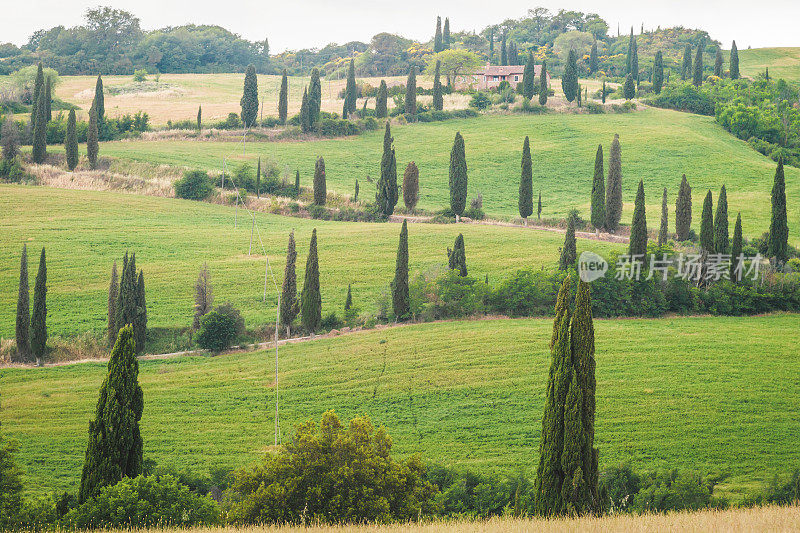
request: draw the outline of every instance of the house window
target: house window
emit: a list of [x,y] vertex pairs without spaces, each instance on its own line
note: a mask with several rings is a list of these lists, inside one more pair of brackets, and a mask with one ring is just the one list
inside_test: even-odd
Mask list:
[[518,75],[516,75],[514,76],[514,80],[515,82],[519,81],[519,79]]
[[493,79],[494,81],[498,81],[499,80],[499,76],[494,76]]

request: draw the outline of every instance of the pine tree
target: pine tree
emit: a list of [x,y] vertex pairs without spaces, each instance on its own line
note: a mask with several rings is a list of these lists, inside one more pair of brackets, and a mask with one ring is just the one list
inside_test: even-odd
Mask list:
[[87,132],[87,158],[91,169],[96,169],[97,167],[99,152],[99,122],[96,108],[92,107],[89,113],[89,122]]
[[37,117],[38,103],[40,95],[43,93],[45,76],[44,76],[42,63],[40,62],[37,67],[37,72],[34,84],[33,96],[31,110],[31,126],[34,131]]
[[731,79],[739,79],[740,75],[739,66],[739,59],[737,45],[734,39],[730,54],[730,75]]
[[575,51],[571,49],[569,52],[566,67],[562,79],[562,88],[565,96],[568,102],[572,102],[576,99],[578,87],[577,58]]
[[443,49],[445,50],[450,49],[451,45],[451,38],[449,18],[445,18],[442,40]]
[[255,126],[259,106],[258,95],[258,86],[255,68],[252,64],[247,67],[245,74],[243,92],[240,102],[241,110],[241,118],[245,128],[249,128]]
[[440,53],[443,49],[442,34],[441,21],[441,17],[437,16],[436,22],[436,26],[434,40],[434,45],[433,49],[434,53]]
[[639,186],[637,192],[631,227],[631,232],[629,242],[629,255],[633,257],[638,255],[643,257],[647,251],[647,241],[648,239],[647,230],[645,208],[645,198],[643,186],[643,181],[640,180]]
[[532,173],[532,165],[529,136],[526,136],[524,140],[521,165],[521,176],[519,188],[518,207],[519,213],[527,227],[527,218],[532,214],[533,208]]
[[376,99],[376,103],[375,112],[377,118],[386,118],[388,115],[388,91],[387,86],[385,80],[381,80],[378,91]]
[[42,94],[37,100],[34,112],[36,117],[33,125],[32,158],[33,162],[37,164],[41,164],[45,162],[46,158],[46,135],[47,127],[45,99],[43,95],[45,90],[42,90]]
[[312,131],[313,127],[310,114],[308,92],[307,88],[304,88],[304,90],[301,102],[300,119],[300,123],[301,129],[303,133],[307,133]]
[[76,119],[75,110],[71,108],[68,117],[65,141],[66,162],[68,170],[73,171],[77,166],[79,159],[78,145],[76,129]]
[[693,68],[693,84],[697,87],[701,86],[703,81],[703,69],[704,71],[703,62],[703,42],[701,41],[698,45]]
[[714,70],[714,75],[719,78],[722,78],[724,73],[723,70],[723,65],[724,61],[722,53],[721,48],[718,47],[716,51]]
[[714,249],[717,254],[728,254],[730,245],[729,240],[728,205],[725,185],[723,183],[719,196],[716,214],[714,218]]
[[141,474],[143,462],[143,443],[139,426],[144,406],[142,390],[138,383],[138,363],[135,353],[132,326],[127,326],[120,330],[108,364],[108,374],[101,387],[94,420],[89,423],[89,438],[78,497],[80,504],[98,493],[101,488],[117,483],[122,478],[135,477]]
[[104,93],[103,81],[99,74],[96,81],[95,93],[92,105],[95,109],[97,113],[98,130],[102,130],[102,126],[105,120]]
[[541,190],[538,195],[537,212],[537,219],[541,220],[542,207]]
[[312,232],[312,237],[306,265],[304,284],[301,293],[301,323],[304,329],[311,333],[315,332],[321,326],[322,312],[322,303],[320,291],[319,271],[319,267],[317,251],[317,239],[316,228]]
[[667,243],[668,239],[668,213],[667,192],[667,188],[664,188],[662,199],[662,207],[660,225],[658,237],[658,245],[662,246]]
[[778,163],[774,180],[771,196],[772,213],[769,232],[768,250],[767,255],[770,259],[775,261],[779,266],[788,260],[788,229],[785,184],[783,159],[781,158]]
[[409,212],[413,213],[418,202],[419,196],[419,171],[414,161],[407,164],[407,166],[404,172],[403,181],[403,198],[406,208]]
[[529,52],[527,61],[523,73],[523,95],[525,99],[529,100],[533,97],[535,90],[535,64],[532,52]]
[[565,238],[564,246],[562,247],[559,262],[559,270],[566,270],[574,266],[577,259],[575,229],[575,218],[571,214],[568,218],[568,223]]
[[627,74],[623,89],[624,97],[628,100],[632,100],[636,95],[636,88],[632,74]]
[[501,54],[500,63],[504,66],[508,65],[507,41],[506,35],[504,34],[501,41]]
[[681,80],[686,81],[690,75],[692,70],[692,47],[691,43],[687,43],[684,50],[683,63],[682,61]]
[[29,291],[27,253],[27,246],[23,245],[20,267],[19,287],[16,318],[16,358],[13,362],[31,362],[30,329],[31,316],[30,318]]
[[198,106],[197,119],[196,118],[197,126],[197,130],[200,131],[202,130],[202,106]]
[[449,269],[458,271],[458,275],[461,277],[467,277],[466,255],[463,235],[459,234],[455,239],[454,246],[452,250],[448,248],[447,252]]
[[[311,72],[310,82],[308,90],[308,100],[309,122],[311,129],[317,129],[320,121],[322,90],[321,86],[320,73],[317,68],[313,68]],[[356,101],[355,98],[355,79],[353,74],[353,97],[351,101],[351,107],[347,109],[351,113],[355,112]],[[348,78],[348,90],[350,87],[350,78]]]
[[543,61],[540,76],[539,100],[539,104],[542,106],[546,105],[548,97],[549,88],[547,82],[547,66],[546,61]]
[[676,241],[686,241],[688,238],[692,220],[692,207],[691,188],[684,173],[680,186],[676,202]]
[[315,164],[315,171],[313,181],[313,191],[314,205],[325,206],[327,196],[326,183],[325,163],[323,158],[319,157]]
[[357,87],[356,82],[354,60],[351,58],[348,68],[345,96],[345,101],[347,108],[348,114],[355,112],[357,104]]
[[598,230],[605,228],[606,220],[605,204],[606,200],[603,150],[602,145],[599,145],[597,150],[594,169],[591,198],[591,222],[593,227]]
[[433,85],[433,109],[439,111],[443,110],[443,100],[442,87],[440,77],[440,64],[441,62],[437,59],[435,67],[435,71]]
[[457,223],[464,211],[466,204],[468,175],[465,154],[465,147],[463,138],[459,132],[457,132],[455,138],[450,158],[449,176],[450,204],[451,209],[455,215]]
[[417,95],[416,82],[416,70],[414,66],[412,66],[409,72],[406,85],[405,106],[405,113],[411,115],[416,115],[417,111],[417,104],[416,99]]
[[407,222],[405,219],[402,224],[396,262],[396,267],[394,279],[391,284],[392,300],[392,309],[396,320],[404,320],[409,317],[410,312],[409,291],[409,266],[408,235]]
[[608,231],[615,232],[618,228],[622,213],[622,177],[621,154],[621,148],[618,135],[615,135],[611,146],[606,191],[606,221],[605,226]]
[[39,366],[46,355],[47,331],[46,321],[47,311],[46,301],[47,283],[47,275],[45,251],[43,246],[40,258],[39,267],[36,278],[34,287],[33,306],[31,318],[30,333],[30,347],[32,355]]
[[714,254],[714,232],[713,209],[713,203],[712,192],[709,190],[705,198],[701,218],[700,243],[701,250],[706,254]]
[[299,311],[299,304],[297,300],[296,261],[297,255],[294,234],[294,230],[290,234],[287,249],[286,263],[282,288],[280,308],[280,324],[287,329],[287,336],[289,336],[291,326],[295,319]]
[[52,97],[51,82],[50,78],[46,78],[44,90],[44,98],[45,114],[45,118],[46,122],[50,122],[52,119]]
[[653,67],[653,90],[656,94],[660,94],[663,87],[664,79],[663,56],[660,50],[656,52]]
[[731,256],[730,279],[731,281],[736,282],[740,281],[740,276],[737,272],[737,266],[740,260],[743,260],[742,252],[743,248],[743,243],[741,221],[741,216],[739,212],[736,219],[731,249]]
[[381,161],[381,175],[376,186],[376,205],[379,211],[389,217],[393,212],[398,200],[397,173],[395,151],[393,145],[393,140],[390,129],[390,122],[387,120],[383,145],[383,153]]
[[288,74],[286,69],[283,69],[279,95],[278,108],[278,116],[280,124],[285,125],[288,117]]
[[118,334],[116,314],[117,304],[120,289],[116,261],[114,261],[112,268],[111,277],[109,287],[107,305],[107,338],[109,346],[113,346]]
[[135,305],[136,309],[134,317],[133,327],[134,335],[134,345],[137,354],[144,353],[146,345],[147,329],[147,318],[144,280],[143,271],[140,269],[135,292]]
[[595,39],[592,46],[590,53],[589,64],[589,73],[594,74],[598,71],[599,65],[598,51],[597,40]]

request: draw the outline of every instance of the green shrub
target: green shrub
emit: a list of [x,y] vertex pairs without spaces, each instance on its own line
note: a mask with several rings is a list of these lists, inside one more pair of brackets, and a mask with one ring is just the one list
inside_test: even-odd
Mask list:
[[136,69],[134,72],[133,77],[133,81],[136,82],[145,82],[147,78],[147,71],[144,69]]
[[17,450],[16,443],[8,440],[0,432],[0,530],[11,529],[16,525],[22,510],[22,493],[21,472],[16,464],[15,457]]
[[659,94],[645,100],[647,104],[657,107],[689,112],[709,116],[713,116],[715,112],[715,100],[705,87],[697,87],[690,83],[684,83],[676,85],[666,85]]
[[241,316],[240,312],[229,304],[225,304],[215,308],[202,317],[200,328],[195,337],[195,341],[201,348],[216,352],[224,350],[232,346],[244,332],[244,320]]
[[472,97],[469,103],[469,106],[481,110],[485,109],[490,106],[492,102],[488,95],[482,92],[476,92]]
[[208,176],[207,172],[199,170],[192,170],[185,173],[183,178],[177,180],[174,184],[175,196],[179,198],[194,200],[203,200],[209,197],[214,189],[212,181]]
[[11,160],[5,159],[0,160],[0,179],[6,180],[10,182],[17,183],[21,181],[25,178],[25,172],[20,161],[19,157],[15,157]]

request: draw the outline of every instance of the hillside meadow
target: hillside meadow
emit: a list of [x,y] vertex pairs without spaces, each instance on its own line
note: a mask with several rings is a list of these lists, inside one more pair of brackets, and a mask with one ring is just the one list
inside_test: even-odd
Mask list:
[[777,79],[782,78],[796,83],[800,81],[800,47],[784,47],[782,48],[763,48],[744,50],[739,50],[740,64],[740,71],[743,75],[754,77],[765,74],[765,68],[769,68],[771,78]]
[[[625,462],[640,470],[673,468],[728,475],[719,489],[734,501],[759,488],[777,472],[785,473],[800,465],[800,452],[791,436],[800,432],[795,406],[800,402],[800,365],[795,348],[800,340],[799,315],[782,314],[760,317],[596,320],[597,400],[596,444],[602,469]],[[296,424],[334,408],[343,420],[363,413],[388,430],[401,457],[420,452],[426,461],[497,473],[535,472],[550,355],[548,345],[553,326],[550,319],[489,320],[429,323],[360,332],[286,345],[279,348],[281,433],[287,440]],[[256,460],[274,443],[274,351],[267,350],[210,357],[183,357],[140,361],[139,380],[144,390],[145,406],[142,427],[146,456],[161,464],[203,472],[213,468],[244,466]],[[76,489],[87,441],[87,430],[107,364],[99,362],[52,367],[2,370],[3,407],[2,422],[5,435],[18,440],[27,490]]]

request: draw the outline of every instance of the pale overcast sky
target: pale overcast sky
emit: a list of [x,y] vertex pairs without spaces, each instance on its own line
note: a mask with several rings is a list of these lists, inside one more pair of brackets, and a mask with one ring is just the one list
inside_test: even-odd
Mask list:
[[372,35],[386,31],[425,41],[433,35],[436,15],[450,16],[452,31],[479,30],[489,24],[525,15],[528,9],[541,5],[556,12],[560,8],[599,13],[611,25],[610,33],[615,33],[618,22],[624,32],[634,26],[638,31],[642,23],[648,28],[680,25],[705,29],[728,48],[734,38],[739,48],[777,46],[800,46],[800,0],[664,0],[657,2],[649,0],[566,0],[559,2],[547,0],[502,0],[495,2],[483,0],[281,0],[30,0],[16,3],[0,20],[0,42],[25,43],[33,31],[58,25],[73,26],[81,23],[84,10],[99,4],[125,9],[138,16],[145,30],[188,23],[220,25],[251,40],[269,39],[272,52],[310,47],[320,47],[330,42],[342,43],[353,40],[368,42]]

